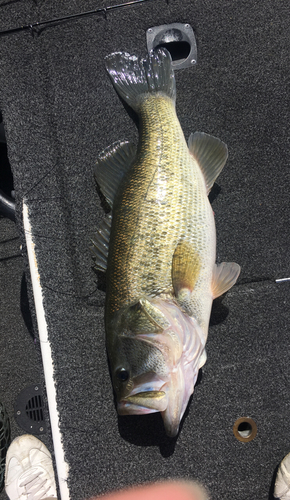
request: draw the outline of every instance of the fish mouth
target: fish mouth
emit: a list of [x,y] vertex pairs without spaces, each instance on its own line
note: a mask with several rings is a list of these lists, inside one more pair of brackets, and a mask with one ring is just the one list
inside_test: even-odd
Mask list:
[[130,393],[121,397],[118,403],[117,407],[119,415],[134,414],[146,414],[165,410],[168,403],[168,396],[167,392],[168,386],[167,381],[168,383],[167,377],[161,377],[154,373],[150,372],[139,376],[134,379],[134,386]]
[[160,311],[172,327],[153,334],[138,334],[137,339],[152,345],[160,351],[164,358],[165,369],[157,374],[154,370],[133,376],[130,380],[130,384],[125,385],[117,394],[117,410],[120,415],[139,415],[160,412],[163,419],[166,434],[173,439],[178,435],[180,423],[185,411],[194,388],[199,368],[204,363],[201,359],[205,344],[205,339],[201,328],[195,318],[189,316],[180,310],[174,302],[156,299],[152,306]]
[[167,407],[168,403],[168,397],[166,392],[161,390],[157,391],[152,390],[152,391],[139,392],[122,399],[118,404],[118,412],[120,415],[135,414],[145,414],[164,411]]

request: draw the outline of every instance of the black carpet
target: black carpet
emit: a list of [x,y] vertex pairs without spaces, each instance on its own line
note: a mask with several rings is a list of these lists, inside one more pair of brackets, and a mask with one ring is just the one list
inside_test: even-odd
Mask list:
[[[156,0],[94,16],[54,24],[33,34],[27,31],[0,37],[0,106],[3,116],[16,196],[17,229],[23,246],[24,266],[27,272],[27,256],[22,225],[22,200],[26,199],[31,218],[55,368],[58,407],[66,459],[70,466],[69,487],[71,498],[77,500],[135,483],[171,477],[200,479],[216,499],[243,500],[272,498],[272,479],[278,463],[290,449],[289,428],[289,283],[275,283],[276,279],[289,277],[289,66],[290,62],[289,5],[285,0],[248,2],[240,1],[174,1]],[[137,128],[117,96],[105,71],[104,56],[119,49],[144,56],[146,52],[146,28],[173,22],[190,23],[194,30],[198,48],[198,64],[192,68],[176,72],[177,112],[186,137],[196,130],[215,135],[229,146],[229,159],[211,194],[217,229],[217,261],[235,261],[241,265],[242,271],[237,285],[214,304],[207,347],[208,359],[186,414],[178,439],[173,441],[165,436],[159,414],[142,417],[117,417],[105,351],[103,310],[105,296],[93,270],[89,248],[90,240],[104,214],[95,186],[93,171],[97,154],[116,140],[137,140]],[[0,30],[105,6],[107,2],[30,1],[0,1]],[[16,398],[16,379],[33,383],[35,375],[23,370],[8,376],[7,359],[13,349],[29,359],[28,368],[37,363],[29,352],[36,347],[26,331],[25,348],[13,340],[9,353],[2,349],[0,388],[12,419],[12,405],[6,393]],[[7,288],[15,274],[19,294],[22,271],[21,256],[1,264],[1,316],[5,294],[15,302],[15,288]],[[232,427],[238,417],[252,417],[259,431],[253,441],[244,444],[234,437]],[[19,322],[12,309],[6,313],[3,330],[13,319],[12,338]],[[9,221],[7,239],[14,237],[13,223]],[[27,273],[28,294],[31,298],[31,282]],[[52,447],[49,432],[43,439]],[[13,437],[22,431],[13,427]]]

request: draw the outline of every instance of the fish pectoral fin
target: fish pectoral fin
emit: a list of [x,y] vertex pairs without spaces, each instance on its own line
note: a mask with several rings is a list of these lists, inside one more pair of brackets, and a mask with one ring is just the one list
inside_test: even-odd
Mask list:
[[100,271],[105,272],[107,268],[107,263],[109,244],[111,224],[111,215],[107,215],[101,223],[99,228],[95,234],[94,238],[91,240],[92,246],[90,247],[95,264],[95,269]]
[[215,264],[213,274],[211,290],[212,290],[213,299],[217,298],[227,291],[235,284],[240,273],[241,269],[239,265],[235,263],[230,263],[224,262],[219,265]]
[[199,254],[190,242],[184,240],[179,242],[173,255],[172,268],[172,282],[176,298],[182,302],[182,298],[187,299],[186,298],[193,290],[199,276],[201,266],[201,262]]
[[115,196],[121,181],[121,180],[130,168],[136,156],[136,146],[128,142],[122,142],[118,141],[105,149],[98,157],[95,169],[95,176],[96,180],[99,185],[102,192],[110,206],[112,208]]
[[205,181],[207,192],[208,195],[216,179],[222,170],[226,162],[228,155],[227,146],[219,139],[205,133],[197,132],[190,135],[188,142],[189,151],[197,162],[203,174]]

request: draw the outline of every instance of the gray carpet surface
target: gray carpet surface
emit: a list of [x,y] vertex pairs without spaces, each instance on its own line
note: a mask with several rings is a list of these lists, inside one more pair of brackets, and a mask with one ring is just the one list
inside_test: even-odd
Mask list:
[[[1,355],[0,370],[0,399],[6,410],[9,417],[12,439],[27,432],[16,420],[16,412],[21,406],[17,405],[18,398],[28,402],[29,397],[20,397],[26,389],[32,387],[38,387],[41,394],[44,382],[42,370],[42,364],[39,344],[35,338],[35,332],[28,295],[26,279],[24,273],[24,264],[20,249],[21,241],[19,232],[14,222],[0,216],[0,281],[1,285],[0,300],[0,351]],[[40,438],[51,448],[51,437],[47,431]],[[1,500],[7,498],[4,489],[0,494]],[[35,422],[32,420],[33,429],[39,431],[34,426]],[[26,424],[30,419],[25,419]],[[47,421],[48,429],[50,423]]]
[[[215,498],[243,500],[272,498],[272,479],[278,463],[289,450],[289,283],[276,284],[275,279],[289,277],[289,70],[288,1],[246,2],[188,1],[179,2],[156,0],[94,16],[46,27],[33,37],[28,31],[0,37],[0,100],[16,194],[17,222],[27,267],[27,260],[22,223],[22,200],[27,200],[33,228],[53,357],[65,455],[70,467],[69,486],[72,499],[81,499],[132,484],[169,477],[186,477],[202,481]],[[173,22],[187,22],[194,28],[198,49],[198,62],[195,67],[176,72],[177,113],[186,137],[196,129],[217,136],[229,145],[229,159],[211,194],[217,229],[217,261],[237,261],[243,268],[238,284],[214,304],[207,348],[208,359],[187,411],[178,440],[172,440],[165,436],[160,416],[136,417],[117,417],[105,351],[104,322],[104,293],[93,270],[89,243],[104,214],[93,177],[95,160],[99,152],[116,140],[137,140],[137,127],[116,94],[105,71],[104,56],[120,50],[146,56],[146,28]],[[0,30],[81,11],[79,2],[51,2],[0,2]],[[258,427],[257,437],[251,443],[240,443],[233,435],[232,428],[236,419],[245,416],[253,417]],[[93,2],[83,1],[81,9],[97,8]],[[100,1],[97,7],[109,4]]]

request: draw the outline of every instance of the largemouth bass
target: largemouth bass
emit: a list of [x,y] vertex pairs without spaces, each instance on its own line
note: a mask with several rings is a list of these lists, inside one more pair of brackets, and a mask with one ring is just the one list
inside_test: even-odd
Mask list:
[[116,395],[119,414],[141,414],[161,412],[167,435],[177,436],[180,422],[194,388],[199,369],[206,361],[205,347],[213,299],[227,291],[237,280],[241,268],[235,263],[215,264],[216,242],[214,215],[207,196],[227,160],[227,147],[220,140],[203,133],[192,134],[187,145],[175,109],[175,80],[169,52],[165,49],[158,49],[143,60],[125,53],[113,53],[106,58],[106,67],[113,84],[121,98],[139,114],[139,141],[137,147],[127,142],[116,142],[100,154],[95,171],[96,179],[111,208],[111,214],[105,218],[94,242],[96,268],[106,273],[106,306],[105,310],[106,342],[113,385]]

